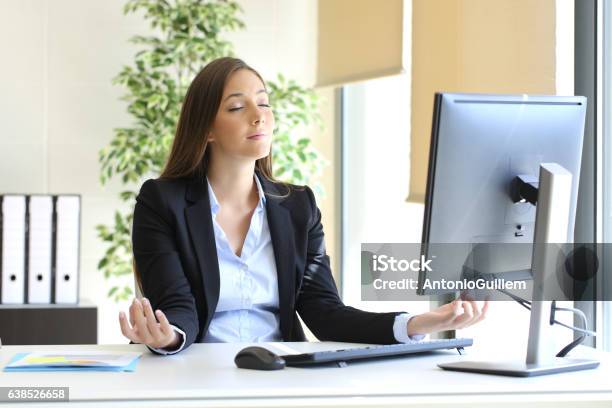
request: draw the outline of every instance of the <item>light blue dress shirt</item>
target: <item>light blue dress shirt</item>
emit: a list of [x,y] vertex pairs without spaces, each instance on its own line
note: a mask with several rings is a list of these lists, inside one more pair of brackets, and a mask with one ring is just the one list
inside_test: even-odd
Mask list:
[[252,215],[249,228],[239,257],[231,248],[225,233],[216,220],[220,208],[219,203],[209,182],[208,187],[220,274],[220,286],[219,301],[203,342],[266,342],[281,341],[279,313],[279,297],[276,265],[266,211],[266,198],[259,180],[254,176],[259,196],[259,201]]
[[[253,213],[240,256],[236,255],[231,248],[225,233],[216,220],[220,205],[209,182],[208,185],[209,198],[219,265],[220,279],[220,290],[218,304],[203,342],[267,342],[282,341],[280,330],[279,297],[276,265],[266,212],[266,198],[259,179],[254,175],[259,197],[259,201]],[[400,342],[406,342],[423,339],[422,335],[408,337],[406,328],[411,315],[406,312],[396,317],[393,328],[395,339]],[[181,345],[175,350],[153,349],[161,354],[173,354],[183,350],[186,334],[179,328],[172,326],[182,338]]]

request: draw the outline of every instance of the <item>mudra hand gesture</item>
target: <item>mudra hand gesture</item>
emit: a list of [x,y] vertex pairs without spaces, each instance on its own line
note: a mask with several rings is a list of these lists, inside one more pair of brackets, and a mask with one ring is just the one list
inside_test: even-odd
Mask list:
[[457,299],[452,302],[444,305],[432,311],[414,316],[409,322],[407,329],[410,336],[417,334],[426,334],[441,331],[459,329],[465,328],[481,321],[485,318],[489,305],[486,299],[481,309],[475,301]]
[[120,312],[119,319],[122,334],[133,342],[145,344],[152,348],[177,348],[180,339],[179,336],[172,327],[164,314],[160,309],[153,312],[150,302],[145,298],[137,299],[136,297],[129,308],[129,322],[124,312]]

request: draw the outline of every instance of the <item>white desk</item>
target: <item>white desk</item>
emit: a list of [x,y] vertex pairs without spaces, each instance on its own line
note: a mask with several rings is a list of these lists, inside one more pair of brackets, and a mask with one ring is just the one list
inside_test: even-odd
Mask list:
[[[515,378],[443,371],[437,367],[437,363],[484,356],[488,353],[473,347],[467,349],[468,356],[459,356],[455,351],[445,351],[399,359],[353,363],[344,368],[288,368],[278,371],[256,371],[239,369],[234,366],[233,357],[245,344],[195,344],[177,355],[165,357],[153,355],[140,345],[123,345],[71,346],[75,350],[144,351],[143,356],[134,373],[86,372],[0,373],[0,386],[69,386],[70,406],[163,407],[195,407],[199,406],[246,407],[272,407],[351,406],[356,407],[407,406],[434,407],[443,406],[464,407],[487,406],[506,407],[523,406],[554,407],[563,406],[612,407],[612,354],[583,348],[571,356],[597,357],[601,362],[600,367],[594,370],[531,378]],[[0,364],[2,368],[16,352],[57,350],[62,346],[5,346],[0,349]],[[284,345],[303,351],[309,351],[348,347],[342,343],[284,343]],[[68,404],[46,403],[54,407]],[[274,344],[264,344],[274,351]],[[512,357],[505,353],[497,358]],[[16,407],[14,403],[1,405]]]

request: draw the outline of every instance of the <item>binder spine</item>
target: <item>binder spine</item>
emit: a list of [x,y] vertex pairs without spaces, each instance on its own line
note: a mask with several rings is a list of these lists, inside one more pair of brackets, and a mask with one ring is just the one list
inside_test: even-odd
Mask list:
[[57,246],[57,202],[58,196],[54,195],[52,199],[52,228],[51,257],[51,277],[50,275],[51,283],[51,303],[56,303],[56,264],[57,258],[56,254]]
[[56,261],[56,272],[55,303],[70,304],[78,303],[79,295],[78,291],[80,259],[79,253],[80,249],[80,222],[81,218],[80,199],[80,195],[60,195],[57,200],[56,251],[57,256]]
[[25,198],[25,215],[24,220],[25,224],[24,229],[24,241],[25,239],[24,248],[24,277],[23,281],[24,287],[23,289],[24,293],[24,303],[29,303],[29,292],[28,288],[29,284],[29,261],[30,239],[30,202],[31,198],[28,194]]
[[26,238],[26,207],[25,209],[26,196],[21,194],[7,195],[5,194],[2,201],[2,257],[2,295],[2,303],[19,304],[23,304],[25,299],[25,266],[26,256],[25,251],[27,243]]
[[28,255],[28,303],[41,304],[49,304],[51,295],[50,280],[51,273],[52,213],[52,197],[48,195],[31,195],[29,202],[29,235],[28,240],[29,244]]

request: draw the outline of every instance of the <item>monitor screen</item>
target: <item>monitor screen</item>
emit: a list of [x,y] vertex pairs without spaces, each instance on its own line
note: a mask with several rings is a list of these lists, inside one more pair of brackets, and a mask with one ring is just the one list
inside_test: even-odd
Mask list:
[[506,273],[505,279],[529,279],[536,209],[530,202],[514,202],[511,189],[516,176],[538,178],[540,164],[549,162],[561,165],[573,175],[568,236],[572,238],[574,223],[582,150],[582,143],[586,111],[586,98],[575,96],[494,95],[438,93],[435,97],[422,242],[428,257],[435,256],[437,266],[434,272],[422,271],[419,275],[419,294],[439,294],[445,291],[429,291],[421,286],[426,278],[456,280],[472,269],[482,273]]

